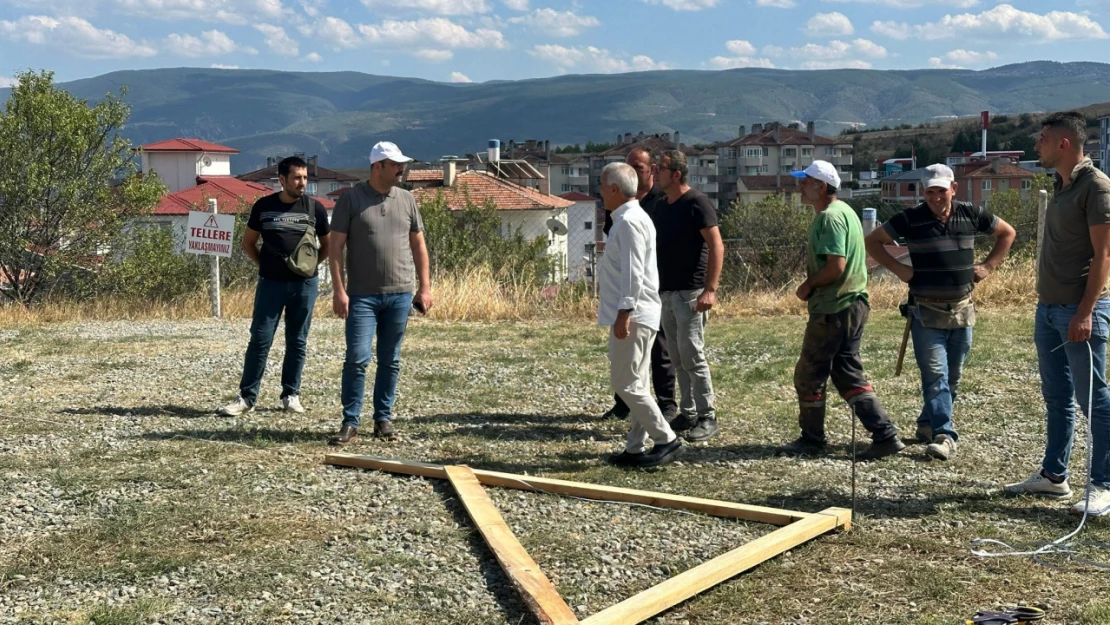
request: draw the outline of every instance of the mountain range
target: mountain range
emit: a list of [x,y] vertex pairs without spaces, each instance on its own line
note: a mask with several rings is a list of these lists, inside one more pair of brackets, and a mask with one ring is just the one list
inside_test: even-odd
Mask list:
[[553,145],[613,141],[618,134],[680,132],[684,144],[708,143],[735,137],[741,124],[814,120],[819,134],[832,135],[845,128],[922,123],[978,114],[981,109],[1003,114],[1067,109],[1110,100],[1110,64],[1086,62],[1064,63],[1038,61],[978,71],[945,69],[901,70],[779,70],[756,68],[715,71],[672,70],[608,75],[569,75],[538,79],[461,84],[349,72],[297,72],[180,68],[115,72],[59,85],[75,95],[94,101],[125,86],[133,114],[124,134],[138,144],[176,137],[195,137],[238,148],[242,153],[232,160],[235,174],[264,166],[266,157],[300,152],[319,155],[320,164],[332,168],[364,166],[373,142],[390,139],[415,158],[433,160],[442,155],[484,151],[488,139],[548,139]]

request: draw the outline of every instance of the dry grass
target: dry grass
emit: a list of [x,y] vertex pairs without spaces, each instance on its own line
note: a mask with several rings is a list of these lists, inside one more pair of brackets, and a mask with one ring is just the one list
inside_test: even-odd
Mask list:
[[[587,286],[567,284],[538,288],[525,281],[500,283],[490,271],[479,268],[457,275],[441,276],[434,283],[435,304],[429,318],[442,321],[469,321],[590,320],[596,316],[596,302]],[[16,306],[0,306],[0,326],[66,321],[103,320],[173,320],[206,318],[211,313],[207,293],[183,300],[163,303],[134,300],[55,301],[31,308]],[[1035,305],[1035,267],[1032,258],[1010,262],[976,288],[976,299],[980,304],[994,308]],[[716,310],[723,318],[805,314],[805,304],[794,297],[797,281],[776,289],[723,294]],[[905,298],[906,286],[896,281],[873,281],[869,289],[873,309],[894,309]],[[225,318],[251,318],[254,291],[247,289],[222,293],[222,310]],[[331,316],[331,300],[323,290],[315,314]]]

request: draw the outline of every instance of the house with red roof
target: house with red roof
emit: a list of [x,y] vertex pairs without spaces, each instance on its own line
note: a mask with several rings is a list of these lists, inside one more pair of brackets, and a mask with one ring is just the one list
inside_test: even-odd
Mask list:
[[[543,237],[549,242],[548,253],[557,258],[556,281],[568,278],[568,236],[575,232],[568,227],[568,209],[576,205],[574,201],[551,195],[518,183],[508,177],[519,179],[527,168],[520,164],[507,161],[492,172],[473,169],[461,169],[467,163],[445,158],[440,167],[407,169],[402,183],[411,189],[418,202],[433,201],[441,196],[450,210],[464,210],[469,202],[479,205],[492,201],[501,217],[501,230],[504,236],[514,236],[518,231],[528,239]],[[576,248],[580,251],[570,250],[571,254],[581,256],[581,248]],[[593,242],[592,223],[591,230],[586,239]]]
[[171,193],[194,186],[197,176],[231,176],[230,156],[240,152],[236,149],[196,139],[175,138],[144,145],[140,147],[142,171],[146,174],[153,171],[162,179]]

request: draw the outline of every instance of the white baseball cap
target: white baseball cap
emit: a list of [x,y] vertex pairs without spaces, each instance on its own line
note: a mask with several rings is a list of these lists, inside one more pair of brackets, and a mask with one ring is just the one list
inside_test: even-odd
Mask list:
[[954,174],[952,169],[943,164],[934,164],[925,167],[925,173],[923,177],[923,184],[924,188],[937,187],[950,188],[954,181]]
[[412,161],[413,159],[404,155],[398,147],[392,142],[384,141],[374,145],[371,152],[370,160],[371,164],[379,162],[387,159],[396,163],[404,163]]
[[839,189],[841,184],[841,180],[834,166],[829,162],[821,160],[814,160],[804,171],[791,171],[791,175],[797,178],[801,178],[810,177],[826,183],[835,189]]

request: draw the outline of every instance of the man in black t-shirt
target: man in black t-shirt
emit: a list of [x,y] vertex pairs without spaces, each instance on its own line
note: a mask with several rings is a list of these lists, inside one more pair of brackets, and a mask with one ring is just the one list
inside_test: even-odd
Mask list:
[[654,207],[652,215],[657,230],[657,250],[662,308],[662,326],[667,338],[667,350],[674,362],[681,395],[678,415],[670,425],[675,432],[688,430],[686,439],[693,442],[707,440],[718,433],[715,409],[715,398],[704,348],[704,334],[708,313],[716,301],[716,292],[723,264],[723,249],[716,210],[705,195],[689,186],[687,158],[683,152],[675,150],[662,153],[656,178],[658,187],[665,195]]
[[[651,375],[657,403],[666,421],[673,421],[677,414],[677,406],[675,400],[675,371],[667,352],[665,332],[660,328],[653,343],[651,353]],[[654,168],[650,148],[636,147],[628,155],[625,162],[637,172],[638,184],[637,199],[646,213],[654,219],[655,204],[665,195],[654,187]],[[602,418],[626,418],[631,411],[619,395],[614,395],[614,406],[604,414]],[[603,232],[607,236],[612,225],[611,211],[607,211]]]
[[[948,460],[956,454],[958,437],[953,424],[953,410],[964,361],[971,346],[975,312],[971,296],[976,284],[985,278],[1003,262],[1017,234],[1012,227],[983,208],[954,200],[958,187],[951,169],[942,163],[926,166],[922,185],[925,189],[925,201],[894,216],[866,237],[866,246],[871,256],[910,286],[909,320],[915,355],[921,374],[923,408],[918,418],[917,438],[928,445],[925,454],[940,460]],[[884,247],[896,238],[904,239],[908,247],[912,266],[904,265],[892,257]],[[994,236],[994,247],[982,263],[975,263],[975,236],[980,233]]]
[[307,339],[318,291],[318,274],[305,278],[290,270],[286,262],[308,229],[314,229],[318,240],[318,262],[327,258],[329,226],[327,213],[319,201],[305,194],[308,178],[307,163],[298,157],[289,157],[279,162],[278,171],[282,191],[259,199],[253,206],[243,237],[242,249],[260,267],[248,344],[238,397],[218,412],[225,416],[237,416],[253,410],[278,322],[284,311],[286,348],[282,371],[282,406],[285,411],[304,413],[299,394],[302,373],[307,351]]

